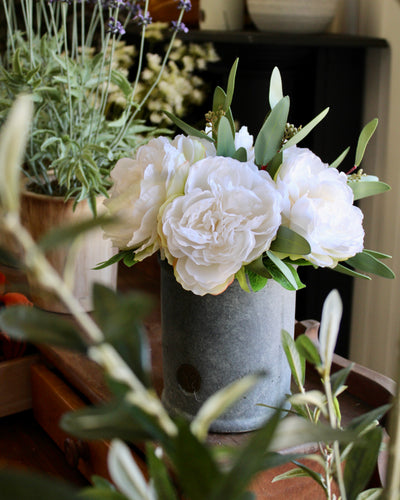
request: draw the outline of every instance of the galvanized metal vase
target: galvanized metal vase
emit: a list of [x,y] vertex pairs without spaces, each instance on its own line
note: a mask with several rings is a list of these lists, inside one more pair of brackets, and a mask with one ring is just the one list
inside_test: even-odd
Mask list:
[[284,405],[285,397],[290,391],[290,370],[281,343],[281,329],[294,333],[295,311],[295,292],[285,290],[273,280],[269,280],[265,288],[260,291],[250,293],[243,291],[236,279],[223,294],[199,296],[185,290],[176,282],[171,266],[161,261],[161,299],[164,389],[162,396],[163,402],[170,414],[181,414],[192,420],[206,400],[218,390],[247,374],[262,371],[267,373],[257,385],[214,422],[210,430],[214,432],[229,433],[250,431],[260,427],[274,411],[258,403],[280,408]]

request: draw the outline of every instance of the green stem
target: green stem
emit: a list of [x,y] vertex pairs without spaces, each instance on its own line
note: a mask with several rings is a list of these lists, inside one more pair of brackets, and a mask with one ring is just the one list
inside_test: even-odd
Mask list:
[[65,54],[66,65],[67,71],[67,86],[68,86],[67,90],[69,106],[69,114],[70,112],[69,121],[69,133],[71,140],[73,137],[73,110],[71,89],[70,72],[70,67],[69,69],[70,61],[68,47],[67,24],[67,6],[64,2],[62,5],[62,16],[64,36]]
[[[328,412],[330,424],[333,429],[337,429],[338,427],[334,404],[333,399],[332,390],[330,382],[329,372],[325,371],[323,379],[324,386],[325,392],[327,398]],[[336,476],[342,500],[347,500],[347,497],[345,488],[340,454],[339,444],[336,440],[333,444],[333,457],[335,464]]]
[[[161,67],[157,77],[140,103],[136,106],[136,110],[131,114],[129,118],[121,129],[120,132],[111,147],[111,150],[115,149],[119,143],[125,135],[131,124],[141,110],[144,105],[152,93],[154,89],[158,84],[162,76],[164,69],[166,65],[176,37],[178,31],[174,31],[172,36],[168,47],[163,59]],[[127,116],[129,116],[131,109],[133,105],[134,96],[134,92],[133,90],[130,102],[128,107]],[[181,22],[184,12],[183,8],[180,12],[177,22],[179,26],[180,21]],[[146,2],[146,8],[148,5],[148,0]],[[144,38],[142,34],[142,40]],[[139,67],[138,70],[139,73]],[[137,76],[138,79],[138,73]]]
[[398,373],[397,376],[397,386],[396,393],[390,415],[389,430],[390,439],[389,446],[389,458],[387,468],[387,476],[386,485],[383,498],[386,500],[398,500],[400,497],[400,358],[397,364]]

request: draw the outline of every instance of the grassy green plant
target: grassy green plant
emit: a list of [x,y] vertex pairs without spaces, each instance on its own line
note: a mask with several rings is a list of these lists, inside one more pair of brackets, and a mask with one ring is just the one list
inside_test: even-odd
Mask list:
[[[87,199],[95,212],[94,197],[99,194],[106,194],[110,184],[109,173],[118,158],[135,149],[154,130],[138,119],[142,108],[159,82],[178,30],[185,28],[182,22],[183,13],[191,6],[189,1],[177,3],[177,20],[171,33],[170,41],[152,84],[138,97],[139,77],[144,67],[145,46],[144,42],[147,26],[151,21],[148,9],[149,0],[142,3],[138,1],[128,2],[124,0],[108,1],[98,0],[44,1],[23,0],[19,2],[4,0],[2,4],[4,21],[7,30],[6,43],[0,66],[0,121],[3,121],[16,97],[22,93],[32,93],[35,105],[31,134],[24,161],[24,171],[39,192],[80,200]],[[141,27],[141,39],[138,56],[137,73],[133,85],[127,78],[124,72],[115,67],[115,55],[120,40],[129,22],[137,22]],[[127,103],[118,114],[108,112],[110,92],[115,93],[116,87]]]

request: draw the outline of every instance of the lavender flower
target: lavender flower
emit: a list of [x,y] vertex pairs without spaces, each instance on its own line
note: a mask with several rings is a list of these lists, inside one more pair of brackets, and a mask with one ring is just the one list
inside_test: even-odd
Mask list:
[[186,11],[186,12],[191,10],[192,6],[191,4],[191,0],[179,0],[178,9]]
[[135,18],[135,20],[139,26],[143,26],[144,25],[146,26],[152,23],[152,19],[150,15],[147,12],[147,15],[144,15],[140,13]]
[[173,31],[180,32],[188,33],[189,30],[187,26],[182,22],[172,21],[171,24],[171,28]]
[[107,23],[107,31],[115,35],[119,34],[122,35],[126,32],[123,26],[120,21],[116,20],[114,17],[110,17]]

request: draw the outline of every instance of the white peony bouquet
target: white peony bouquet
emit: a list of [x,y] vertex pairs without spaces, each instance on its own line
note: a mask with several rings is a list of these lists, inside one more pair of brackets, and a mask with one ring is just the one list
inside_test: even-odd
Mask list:
[[[207,125],[205,133],[198,131],[167,112],[168,116],[187,134],[177,136],[172,140],[165,137],[154,138],[138,149],[134,158],[125,158],[118,161],[111,174],[114,184],[105,203],[110,215],[116,216],[118,222],[105,226],[105,237],[110,238],[120,251],[114,258],[98,267],[122,260],[129,266],[157,252],[173,267],[176,278],[183,288],[199,295],[222,293],[236,277],[244,290],[258,291],[271,277],[286,288],[294,290],[303,287],[296,270],[300,264],[331,268],[344,273],[370,278],[366,272],[393,278],[393,272],[380,260],[390,256],[364,249],[363,213],[354,203],[355,199],[389,190],[388,185],[359,171],[347,174],[337,170],[348,149],[331,165],[324,163],[310,150],[296,146],[327,114],[327,108],[306,126],[298,129],[288,124],[289,98],[283,96],[281,77],[276,67],[271,76],[269,99],[271,109],[255,141],[244,126],[236,133],[231,108],[237,64],[237,60],[230,71],[226,93],[220,86],[215,90],[212,111],[206,115]],[[374,119],[362,130],[357,148],[354,172],[358,169],[367,144],[378,123]]]

